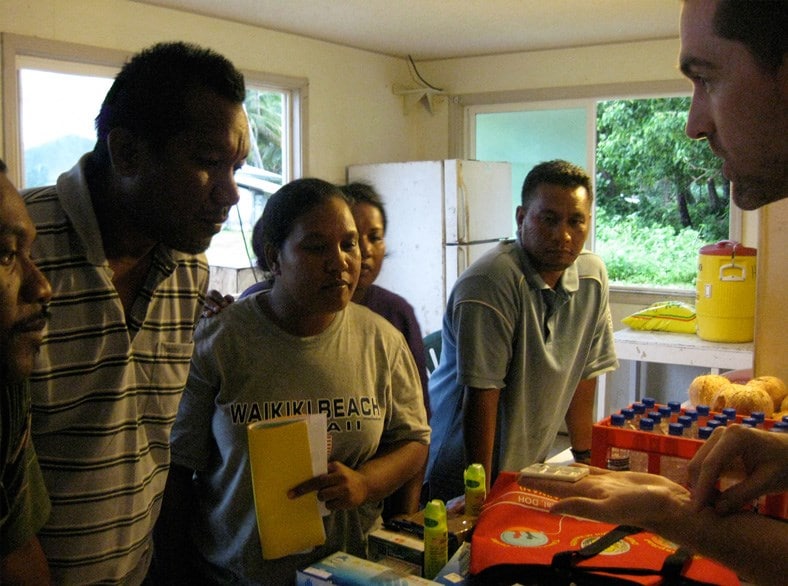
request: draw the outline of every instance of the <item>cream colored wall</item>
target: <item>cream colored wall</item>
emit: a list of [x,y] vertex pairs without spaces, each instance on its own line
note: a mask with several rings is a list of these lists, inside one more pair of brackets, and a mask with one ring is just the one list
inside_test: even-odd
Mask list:
[[663,80],[682,79],[676,67],[679,43],[677,39],[606,45],[591,47],[509,54],[501,56],[467,58],[428,62],[419,66],[422,75],[432,83],[448,90],[453,94],[468,94],[498,91],[504,92],[530,89],[597,85]]
[[[402,60],[235,23],[182,13],[124,0],[1,0],[0,5],[0,31],[134,52],[157,41],[184,40],[211,47],[231,59],[239,68],[281,75],[307,78],[309,82],[307,174],[338,182],[344,181],[346,164],[412,159],[411,144],[412,136],[402,108],[401,99],[391,92],[393,82],[407,80],[407,66]],[[430,156],[443,156],[431,151]]]

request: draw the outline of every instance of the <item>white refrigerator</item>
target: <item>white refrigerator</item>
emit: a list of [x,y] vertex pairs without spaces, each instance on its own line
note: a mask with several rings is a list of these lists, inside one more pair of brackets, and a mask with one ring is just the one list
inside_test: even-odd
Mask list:
[[387,218],[386,242],[387,253],[381,273],[375,284],[400,294],[413,306],[424,335],[440,329],[446,302],[456,279],[466,268],[501,239],[513,236],[514,216],[512,193],[512,172],[510,163],[467,160],[444,160],[355,165],[347,168],[348,181],[364,181],[372,184],[384,200]]

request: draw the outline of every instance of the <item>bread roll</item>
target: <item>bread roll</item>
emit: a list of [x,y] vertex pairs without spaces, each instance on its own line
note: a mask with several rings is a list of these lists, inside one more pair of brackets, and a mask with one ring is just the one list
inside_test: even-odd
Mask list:
[[691,404],[696,405],[711,405],[712,400],[717,392],[722,388],[730,384],[730,380],[720,375],[710,374],[696,377],[689,386],[689,399]]
[[772,376],[760,376],[749,381],[746,385],[760,388],[766,392],[772,399],[773,403],[774,411],[782,411],[781,405],[788,394],[788,388],[780,378]]
[[710,404],[712,411],[718,412],[725,408],[731,407],[736,409],[738,415],[748,415],[755,411],[760,411],[764,413],[767,418],[772,416],[774,412],[773,402],[770,395],[758,386],[743,385],[734,383],[728,383],[727,385],[720,388],[713,398]]

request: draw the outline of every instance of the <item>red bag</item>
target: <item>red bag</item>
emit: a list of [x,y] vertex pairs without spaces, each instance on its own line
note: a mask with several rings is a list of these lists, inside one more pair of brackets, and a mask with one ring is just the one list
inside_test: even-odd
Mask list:
[[491,490],[473,532],[470,565],[471,584],[499,584],[596,585],[630,584],[651,585],[703,585],[735,586],[741,584],[734,572],[708,559],[693,555],[657,535],[630,526],[619,526],[548,513],[549,509],[557,499],[519,485],[516,473],[501,473]]

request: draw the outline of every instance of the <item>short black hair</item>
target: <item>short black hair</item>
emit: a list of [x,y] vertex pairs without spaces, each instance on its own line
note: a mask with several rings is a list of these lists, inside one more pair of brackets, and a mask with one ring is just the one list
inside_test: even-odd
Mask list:
[[1,159],[0,160],[0,171],[1,173],[5,173],[7,170],[7,166],[5,162]]
[[760,66],[767,71],[776,72],[783,64],[788,45],[788,0],[720,0],[713,21],[715,33],[722,38],[740,42],[746,45]]
[[242,104],[245,98],[245,85],[243,76],[228,59],[212,50],[193,44],[181,42],[168,42],[157,44],[143,50],[132,57],[124,66],[115,79],[104,100],[96,120],[97,142],[94,151],[100,165],[108,165],[107,136],[113,128],[125,128],[155,148],[160,147],[172,136],[189,127],[187,100],[195,91],[208,90],[236,104]]
[[539,185],[544,183],[574,188],[581,187],[585,188],[588,194],[589,201],[593,203],[593,191],[591,178],[584,169],[567,161],[561,160],[551,160],[539,164],[532,168],[524,180],[521,193],[521,203],[523,207],[527,208]]
[[380,195],[370,183],[360,181],[356,181],[339,187],[350,201],[351,205],[359,203],[365,203],[374,207],[380,212],[384,231],[387,229],[387,218],[382,198]]

